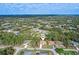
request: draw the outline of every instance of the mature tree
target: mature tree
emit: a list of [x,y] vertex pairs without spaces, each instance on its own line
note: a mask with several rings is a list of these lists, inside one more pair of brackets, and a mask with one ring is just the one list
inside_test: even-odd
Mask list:
[[40,34],[38,33],[33,33],[31,37],[31,46],[34,47],[34,48],[39,46],[40,42]]
[[12,48],[14,47],[8,47],[6,48],[0,49],[0,54],[3,55],[13,55],[15,51],[16,50]]
[[48,32],[50,33],[46,34],[46,39],[48,40],[52,40],[53,41],[55,37],[55,34],[52,32]]

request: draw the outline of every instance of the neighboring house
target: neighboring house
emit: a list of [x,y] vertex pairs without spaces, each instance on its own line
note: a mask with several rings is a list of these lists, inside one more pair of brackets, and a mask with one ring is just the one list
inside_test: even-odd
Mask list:
[[18,31],[13,31],[14,34],[17,35],[21,32]]
[[45,34],[41,34],[41,40],[45,40]]
[[77,25],[77,28],[79,28],[79,25]]
[[15,34],[16,35],[17,35],[21,32],[17,31],[14,31],[11,29],[7,30],[3,30],[3,32],[10,32]]
[[42,48],[46,45],[46,41],[40,41],[40,46],[38,47]]
[[55,42],[53,41],[48,41],[48,45],[55,45]]
[[54,41],[55,43],[55,47],[58,48],[65,48],[65,45],[64,47],[63,42],[59,41]]
[[14,30],[10,29],[8,30],[3,30],[3,32],[12,32]]
[[23,47],[26,48],[28,47],[30,42],[32,42],[30,40],[26,40],[25,42],[24,40]]

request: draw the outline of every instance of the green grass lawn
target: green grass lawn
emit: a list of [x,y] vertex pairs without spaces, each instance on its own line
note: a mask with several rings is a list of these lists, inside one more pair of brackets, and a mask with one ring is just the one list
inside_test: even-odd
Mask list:
[[75,51],[64,51],[64,53],[62,54],[67,55],[77,55],[79,54]]
[[56,51],[58,53],[61,55],[77,55],[79,54],[75,51],[65,51],[61,48],[57,48]]

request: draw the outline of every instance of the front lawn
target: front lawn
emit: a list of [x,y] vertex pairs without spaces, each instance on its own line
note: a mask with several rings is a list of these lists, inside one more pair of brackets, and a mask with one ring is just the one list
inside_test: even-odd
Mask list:
[[75,51],[64,51],[63,48],[56,48],[56,52],[60,54],[58,55],[77,55],[79,54]]

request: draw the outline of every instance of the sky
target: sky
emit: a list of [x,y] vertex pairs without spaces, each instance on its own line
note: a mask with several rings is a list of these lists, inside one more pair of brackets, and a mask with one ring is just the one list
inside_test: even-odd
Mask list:
[[50,15],[48,14],[55,15],[53,14],[58,15],[59,14],[60,15],[64,14],[64,15],[68,14],[75,15],[79,15],[79,4],[77,3],[69,3],[71,4],[67,3],[38,3],[40,4],[34,3],[13,3],[15,4],[9,3],[3,3],[1,4],[0,2],[0,15]]

